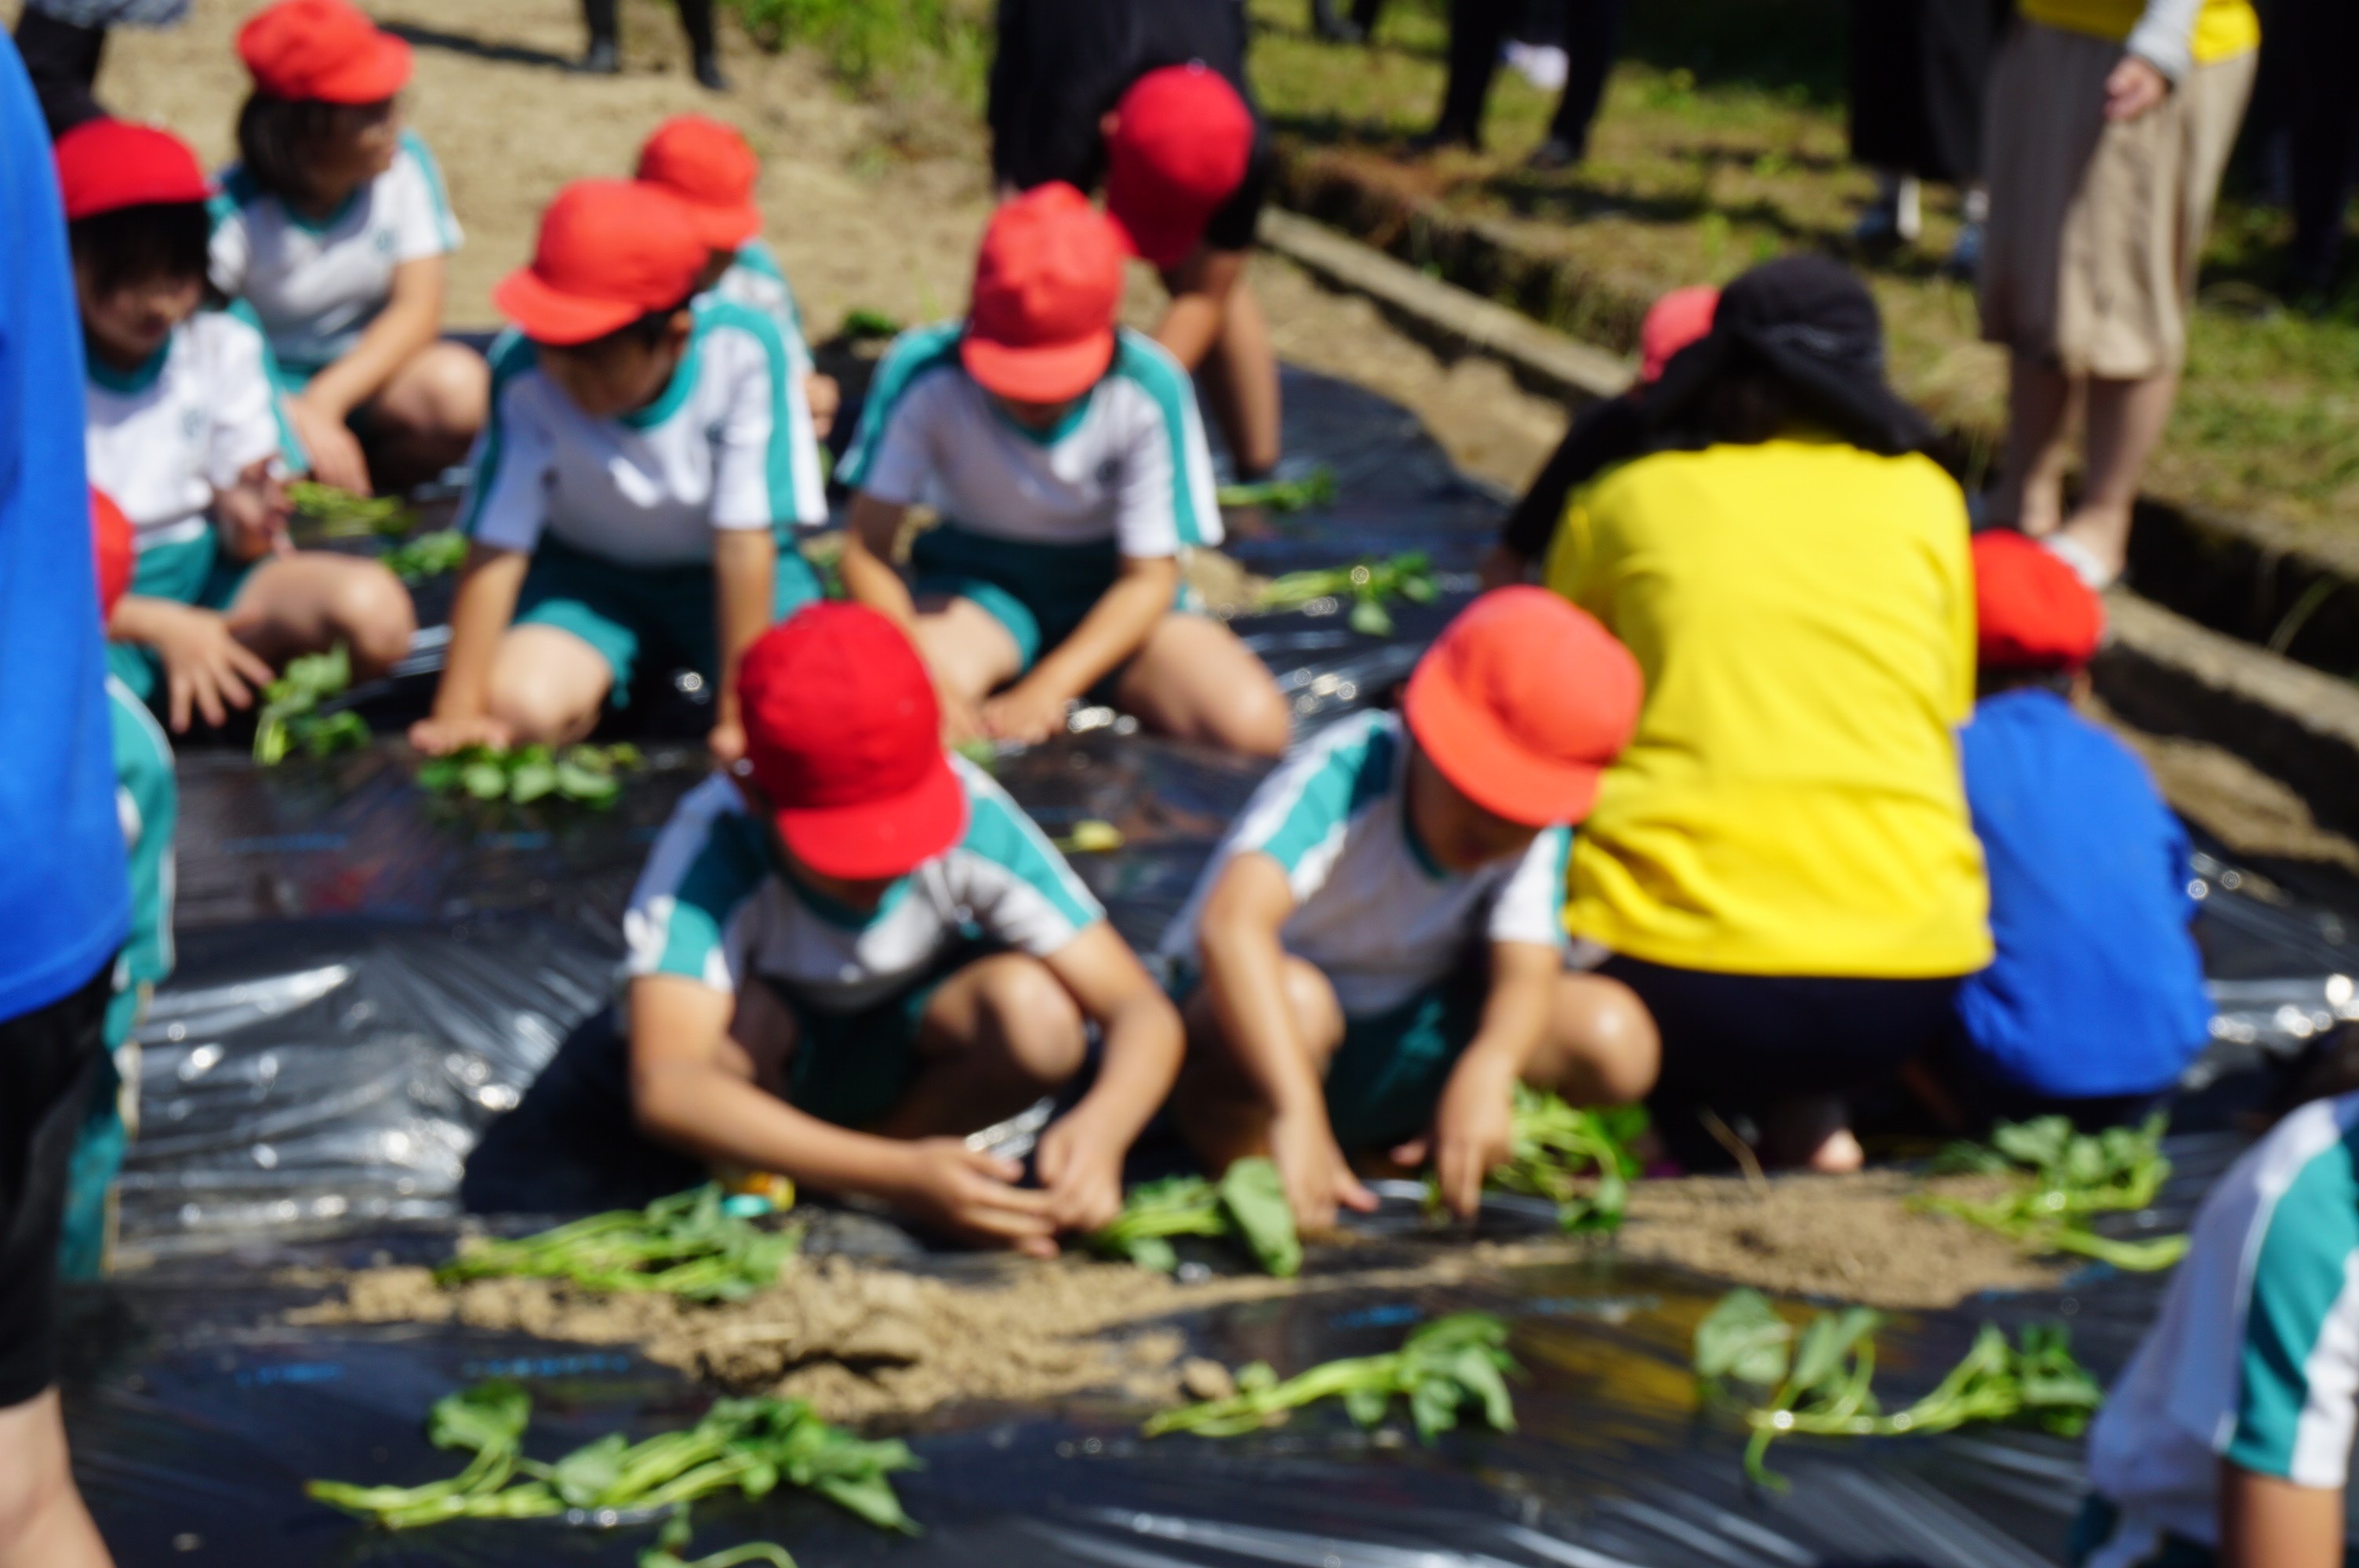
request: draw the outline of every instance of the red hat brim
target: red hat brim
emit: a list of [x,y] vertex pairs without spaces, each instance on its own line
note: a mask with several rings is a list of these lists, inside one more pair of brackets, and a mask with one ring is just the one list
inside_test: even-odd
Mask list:
[[560,347],[579,346],[606,336],[639,319],[647,311],[635,303],[575,296],[553,288],[528,266],[511,273],[495,288],[492,298],[495,306],[531,341]]
[[965,793],[947,757],[939,754],[918,785],[896,796],[840,806],[777,809],[773,819],[782,840],[797,860],[821,875],[853,881],[902,876],[952,848],[964,834],[969,812]]
[[1595,807],[1604,771],[1603,764],[1551,761],[1536,755],[1487,708],[1469,700],[1450,679],[1442,661],[1429,656],[1415,669],[1402,697],[1402,713],[1415,741],[1453,787],[1485,811],[1520,826],[1540,827],[1584,820]]
[[991,392],[1019,402],[1046,404],[1070,401],[1085,394],[1103,378],[1114,359],[1116,333],[1111,326],[1074,342],[1019,347],[983,339],[970,332],[962,340],[960,351],[962,364],[976,382]]
[[691,205],[697,232],[708,248],[716,251],[734,251],[755,237],[762,230],[762,219],[757,207],[751,202],[732,206],[710,205],[683,197]]
[[403,38],[381,32],[375,36],[372,48],[308,83],[300,96],[314,101],[346,105],[378,103],[397,96],[409,82],[414,68],[411,46]]

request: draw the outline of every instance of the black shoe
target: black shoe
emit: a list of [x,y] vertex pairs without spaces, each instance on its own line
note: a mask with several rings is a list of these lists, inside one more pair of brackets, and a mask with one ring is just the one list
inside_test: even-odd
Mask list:
[[596,39],[592,42],[587,51],[571,69],[578,73],[608,76],[620,75],[621,70],[617,44],[610,39]]
[[1480,134],[1473,129],[1440,123],[1424,133],[1411,138],[1408,145],[1408,153],[1413,157],[1425,157],[1454,147],[1478,153],[1482,150]]
[[1330,41],[1348,44],[1364,42],[1364,30],[1353,21],[1339,14],[1336,8],[1336,0],[1312,0],[1312,27],[1316,35]]
[[1576,167],[1584,159],[1583,149],[1551,135],[1527,158],[1525,166],[1529,172],[1543,174],[1558,173]]
[[693,76],[700,85],[715,93],[728,92],[731,84],[721,70],[715,58],[710,55],[697,57],[693,64]]

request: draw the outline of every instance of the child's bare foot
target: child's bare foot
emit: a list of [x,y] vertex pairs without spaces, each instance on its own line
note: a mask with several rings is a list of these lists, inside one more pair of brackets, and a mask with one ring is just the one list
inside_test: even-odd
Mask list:
[[1841,1174],[1856,1173],[1863,1168],[1864,1162],[1864,1150],[1853,1132],[1846,1127],[1823,1140],[1804,1162],[1807,1169],[1819,1173]]
[[1834,1096],[1789,1098],[1769,1108],[1764,1116],[1763,1152],[1765,1162],[1779,1168],[1806,1170],[1821,1173],[1854,1173],[1864,1167],[1864,1152],[1849,1126],[1848,1106]]

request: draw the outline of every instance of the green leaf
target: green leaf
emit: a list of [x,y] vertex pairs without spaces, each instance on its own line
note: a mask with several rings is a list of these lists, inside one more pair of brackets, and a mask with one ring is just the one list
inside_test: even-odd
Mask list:
[[494,1379],[446,1395],[430,1408],[428,1425],[429,1441],[437,1448],[494,1454],[516,1451],[530,1418],[531,1396],[518,1383]]
[[584,804],[602,805],[613,801],[619,793],[619,783],[609,774],[596,773],[573,761],[568,760],[558,764],[554,771],[555,788],[566,797]]
[[468,795],[478,800],[490,801],[504,798],[508,789],[508,774],[498,762],[484,761],[464,763],[460,773],[461,785]]
[[1700,1324],[1695,1335],[1693,1357],[1696,1369],[1704,1379],[1726,1379],[1762,1388],[1772,1388],[1786,1381],[1795,1333],[1761,1293],[1749,1288],[1730,1292]]
[[1836,1316],[1818,1314],[1801,1334],[1794,1361],[1790,1382],[1801,1390],[1818,1389],[1836,1376],[1855,1346],[1876,1331],[1881,1320],[1877,1313],[1863,1308],[1852,1308]]
[[1380,601],[1373,598],[1362,598],[1355,600],[1348,618],[1348,623],[1353,631],[1367,636],[1381,638],[1390,636],[1394,627],[1393,618]]
[[1380,1424],[1386,1415],[1391,1400],[1390,1391],[1384,1387],[1360,1386],[1346,1390],[1343,1396],[1348,1415],[1362,1429],[1371,1429]]
[[623,1476],[624,1457],[631,1446],[624,1433],[612,1433],[569,1454],[556,1463],[548,1479],[569,1506],[587,1509],[602,1505]]
[[830,1476],[820,1479],[814,1488],[853,1514],[876,1526],[908,1534],[919,1533],[916,1524],[907,1514],[891,1482],[884,1474],[871,1474],[856,1476]]
[[1443,1433],[1454,1428],[1458,1422],[1457,1411],[1462,1400],[1462,1390],[1447,1378],[1434,1378],[1419,1382],[1409,1390],[1409,1400],[1413,1421],[1421,1441],[1430,1445]]
[[1218,1190],[1222,1206],[1248,1242],[1261,1269],[1274,1276],[1289,1279],[1300,1271],[1302,1250],[1279,1173],[1271,1159],[1257,1156],[1235,1161],[1221,1180]]
[[528,805],[544,797],[555,791],[558,784],[558,770],[547,762],[521,762],[509,777],[508,798],[518,805]]

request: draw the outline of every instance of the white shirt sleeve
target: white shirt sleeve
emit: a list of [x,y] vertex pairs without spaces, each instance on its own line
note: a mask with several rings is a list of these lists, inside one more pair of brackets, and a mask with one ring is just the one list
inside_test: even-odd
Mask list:
[[1560,826],[1544,829],[1498,891],[1491,909],[1487,933],[1490,941],[1561,947],[1567,940],[1562,917],[1567,899],[1567,877],[1571,844],[1571,830]]
[[449,254],[459,248],[462,237],[447,199],[439,168],[424,143],[413,135],[405,135],[394,165],[385,178],[385,194],[395,232],[395,257],[397,264]]
[[1120,555],[1130,559],[1165,558],[1178,555],[1181,542],[1178,521],[1180,500],[1179,487],[1186,481],[1184,457],[1174,449],[1163,416],[1140,389],[1126,386],[1125,429],[1127,437],[1115,503],[1115,537]]
[[944,395],[953,384],[950,377],[934,377],[911,387],[897,399],[877,439],[866,469],[856,482],[861,492],[894,505],[915,505],[926,501],[937,468],[935,428],[947,404]]
[[247,218],[243,209],[227,200],[216,198],[213,207],[214,223],[209,245],[209,272],[212,284],[222,295],[233,299],[244,297],[250,261],[251,247]]
[[547,524],[553,452],[549,433],[539,417],[535,389],[541,384],[535,376],[516,375],[502,383],[495,374],[492,414],[471,455],[469,485],[459,514],[459,530],[490,548],[529,552],[535,548]]
[[2202,7],[2202,0],[2149,0],[2138,23],[2125,44],[2126,51],[2148,61],[2174,83],[2182,81],[2193,67],[2193,36]]
[[726,358],[728,403],[716,439],[711,524],[717,531],[769,531],[780,518],[792,515],[794,502],[794,432],[787,385],[794,378],[777,374],[767,346],[746,330],[719,328],[707,336],[705,351]]
[[233,486],[252,463],[281,456],[285,442],[275,387],[266,370],[266,349],[259,333],[242,320],[224,315],[206,322],[214,340],[211,359],[212,422],[206,459],[206,480],[218,490]]

